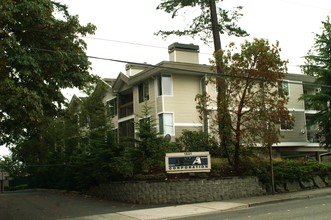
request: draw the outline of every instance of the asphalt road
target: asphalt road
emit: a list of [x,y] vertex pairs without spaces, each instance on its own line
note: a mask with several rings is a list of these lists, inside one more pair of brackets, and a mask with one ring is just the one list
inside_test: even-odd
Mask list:
[[6,192],[0,195],[0,220],[40,220],[38,219],[49,220],[58,219],[75,218],[94,215],[108,214],[123,211],[129,211],[139,209],[149,208],[150,206],[137,205],[106,201],[76,193],[68,193],[60,191],[50,190],[32,190],[28,191]]
[[[186,205],[169,207],[164,209],[149,209],[163,206],[138,205],[116,202],[102,200],[97,198],[83,195],[76,193],[67,193],[62,191],[50,190],[31,190],[29,191],[7,192],[0,195],[0,220],[37,220],[41,219],[45,220],[62,219],[114,219],[118,220],[149,219],[159,219],[160,216],[169,216],[164,214],[169,214],[169,210],[185,213],[181,208],[185,209]],[[180,219],[201,220],[241,220],[245,219],[268,220],[279,219],[308,220],[312,219],[316,220],[331,219],[331,196],[329,188],[314,191],[300,192],[292,194],[286,194],[277,196],[278,198],[297,198],[294,200],[277,200],[272,203],[262,203],[259,205],[248,208],[237,209],[232,211],[224,211],[202,216],[192,216]],[[255,204],[257,198],[260,202],[269,201],[270,197],[243,198],[241,204]],[[159,212],[155,214],[155,210]],[[196,207],[193,209],[200,209]]]
[[248,220],[281,220],[285,219],[298,220],[327,220],[331,219],[331,196],[324,196],[308,199],[296,200],[284,202],[275,203],[266,205],[262,205],[245,209],[230,211],[228,211],[210,215],[198,216],[193,216],[186,218],[180,218],[183,220]]

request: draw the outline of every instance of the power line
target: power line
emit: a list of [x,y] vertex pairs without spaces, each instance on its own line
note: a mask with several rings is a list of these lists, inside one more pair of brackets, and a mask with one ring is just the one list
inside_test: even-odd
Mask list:
[[[184,71],[192,73],[198,73],[211,76],[217,77],[242,78],[240,79],[250,80],[265,81],[265,79],[261,79],[249,77],[239,76],[234,76],[226,74],[221,74],[221,75],[216,73],[208,72],[193,70],[184,69],[180,68],[168,67],[163,66],[144,63],[135,62],[131,62],[126,60],[122,60],[110,58],[106,58],[86,55],[86,57],[90,58],[91,59],[95,59],[114,62],[127,63],[142,66],[153,68],[157,68],[169,70],[180,71]],[[290,84],[294,84],[312,86],[317,86],[327,88],[331,88],[331,85],[326,85],[314,83],[310,83],[302,82],[303,83],[297,82],[290,82],[286,80],[282,80],[279,82],[286,82]],[[57,51],[47,49],[37,48],[28,48],[28,49],[53,53],[56,53]],[[83,56],[71,53],[63,52],[68,55],[79,56]]]
[[[138,43],[125,41],[116,40],[104,38],[94,37],[90,37],[82,36],[81,38],[97,40],[109,42],[120,43],[124,44],[128,44],[137,46],[148,47],[160,49],[163,49],[168,50],[168,48],[166,47],[153,45],[147,44]],[[202,52],[201,52],[198,54],[213,55],[212,53]]]
[[111,42],[126,44],[134,45],[139,46],[150,47],[162,49],[167,49],[167,47],[158,46],[154,45],[143,44],[141,43],[137,43],[125,41],[116,40],[104,38],[94,37],[90,37],[82,36],[82,38],[97,40]]
[[[216,73],[206,72],[191,70],[184,69],[178,68],[168,67],[164,67],[156,65],[149,64],[143,63],[132,62],[107,58],[96,57],[92,56],[87,56],[92,59],[96,59],[110,61],[128,63],[138,65],[142,65],[148,67],[166,69],[171,70],[182,71],[186,71],[196,73],[201,73],[207,75],[218,77],[228,77],[235,78],[250,79],[264,81],[264,79],[260,79],[248,77],[238,76],[234,76],[226,74],[222,74],[222,75]],[[318,84],[314,83],[310,83],[302,82],[303,83],[297,82],[290,82],[286,80],[281,80],[281,82],[287,82],[290,84],[304,85],[311,86],[316,86],[328,88],[331,88],[331,86],[327,85]]]
[[[154,45],[148,44],[138,43],[134,42],[124,41],[112,39],[98,37],[86,36],[79,36],[79,38],[95,40],[110,42],[125,44],[133,45],[137,46],[154,48],[161,49],[169,50],[168,49],[168,47]],[[42,33],[49,33],[56,34],[56,32],[48,31],[50,30],[32,29],[26,29],[26,31],[30,31]],[[203,52],[198,53],[200,54],[209,55],[213,55],[213,53]]]

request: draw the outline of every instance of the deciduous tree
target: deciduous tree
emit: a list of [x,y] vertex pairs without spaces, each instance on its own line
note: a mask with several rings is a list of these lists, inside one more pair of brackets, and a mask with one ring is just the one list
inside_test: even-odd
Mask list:
[[0,143],[18,142],[21,137],[27,137],[39,132],[38,127],[44,117],[54,117],[65,102],[65,97],[61,94],[61,89],[77,87],[82,88],[94,78],[89,73],[90,63],[85,53],[87,44],[79,37],[94,33],[95,28],[91,23],[84,26],[79,23],[78,16],[70,16],[66,6],[49,0],[1,0],[0,5],[0,108]]
[[[280,132],[280,123],[285,121],[289,125],[293,125],[293,120],[286,106],[288,98],[281,85],[287,71],[286,64],[288,63],[280,58],[280,49],[278,43],[270,45],[268,41],[263,39],[254,39],[253,42],[246,41],[242,44],[239,52],[235,45],[231,43],[226,51],[219,51],[216,55],[216,61],[221,56],[224,63],[224,76],[227,80],[226,97],[229,108],[231,120],[231,140],[234,147],[233,161],[235,166],[236,171],[240,171],[240,148],[244,146],[252,146],[260,144],[264,146],[279,142]],[[218,114],[214,114],[210,110],[210,115],[217,123],[218,119]],[[215,103],[217,100],[211,100],[213,96],[209,96],[209,103]],[[210,83],[215,84],[216,80],[214,77],[210,79]]]

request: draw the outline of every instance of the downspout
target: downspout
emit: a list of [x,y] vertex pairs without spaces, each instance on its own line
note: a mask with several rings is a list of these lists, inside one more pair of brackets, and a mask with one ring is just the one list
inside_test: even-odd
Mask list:
[[[207,106],[208,108],[207,103],[207,102],[205,99],[203,104],[204,108],[202,115],[203,113],[203,131],[207,134],[209,133],[208,124],[208,119]],[[202,95],[206,95],[207,94],[206,89],[206,78],[207,76],[206,75],[204,76],[200,79],[201,91]]]

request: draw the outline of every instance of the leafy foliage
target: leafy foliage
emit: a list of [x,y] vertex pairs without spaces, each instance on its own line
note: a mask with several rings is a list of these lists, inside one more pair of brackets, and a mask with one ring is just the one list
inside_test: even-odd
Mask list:
[[301,98],[307,102],[305,103],[310,103],[310,107],[312,107],[315,109],[320,110],[317,114],[313,115],[311,123],[319,125],[319,134],[322,138],[321,139],[321,143],[323,147],[330,148],[331,146],[331,110],[330,106],[331,100],[331,26],[330,19],[331,18],[327,17],[326,21],[322,22],[323,26],[322,33],[320,34],[315,34],[315,43],[313,47],[305,58],[305,65],[302,66],[302,69],[305,74],[310,75],[317,77],[316,83],[322,85],[320,92],[315,94],[304,94]]
[[[168,13],[172,13],[172,18],[179,16],[179,11],[183,11],[185,8],[198,9],[200,13],[197,17],[193,18],[192,23],[186,26],[189,26],[182,30],[183,29],[168,31],[160,30],[155,34],[165,37],[172,35],[184,36],[185,35],[193,37],[198,37],[207,44],[212,37],[212,28],[210,12],[210,0],[198,0],[200,1],[192,0],[163,0],[156,9],[162,10]],[[218,28],[221,34],[226,33],[229,35],[242,36],[248,36],[247,32],[240,28],[236,24],[242,15],[239,11],[243,8],[239,6],[235,8],[232,12],[225,10],[221,8],[218,8]]]
[[86,43],[79,37],[94,33],[95,28],[91,23],[84,26],[79,24],[78,16],[68,15],[67,7],[49,0],[2,0],[0,4],[0,92],[0,144],[6,143],[19,142],[21,137],[28,137],[39,132],[38,128],[44,118],[56,116],[66,101],[60,89],[77,87],[82,88],[95,78],[88,73],[90,63],[85,53]]
[[[316,175],[324,176],[328,176],[331,172],[331,168],[330,164],[326,163],[320,163],[316,161],[291,160],[283,160],[281,161],[274,161],[274,166],[275,184],[282,184],[297,181],[301,181],[305,182],[313,179]],[[256,162],[254,170],[255,174],[259,177],[260,181],[265,184],[270,184],[271,178],[268,163],[267,161],[261,161],[257,163]]]
[[123,177],[121,168],[124,162],[120,159],[124,153],[121,147],[117,143],[110,119],[106,113],[106,107],[103,102],[104,95],[106,90],[103,84],[99,83],[91,95],[80,99],[76,97],[67,110],[63,113],[63,117],[56,118],[52,120],[41,129],[41,133],[23,142],[12,149],[13,155],[12,160],[24,164],[23,170],[29,177],[29,185],[35,187],[45,187],[62,188],[80,190],[86,189],[91,186],[117,179]]
[[212,157],[213,156],[219,156],[219,149],[217,141],[206,133],[201,131],[196,131],[184,130],[181,136],[177,138],[176,139],[176,144],[180,147],[178,148],[183,149],[186,151],[192,152],[199,151],[209,151]]
[[[288,125],[293,125],[293,118],[286,107],[288,98],[281,85],[282,80],[285,76],[286,70],[286,61],[281,60],[280,55],[280,49],[278,43],[274,45],[270,45],[268,41],[263,39],[254,39],[253,43],[246,41],[241,45],[241,51],[237,52],[235,44],[231,43],[226,51],[219,51],[216,55],[214,68],[217,68],[216,64],[218,59],[222,59],[224,72],[226,79],[225,98],[229,107],[230,115],[229,126],[231,130],[229,138],[234,149],[233,157],[229,162],[233,161],[237,171],[240,169],[240,150],[244,145],[248,146],[258,144],[266,145],[279,142],[280,135],[279,130],[281,121],[286,121]],[[218,127],[214,124],[226,122],[220,120],[219,115],[210,110],[207,112],[213,121],[212,127]],[[210,95],[202,97],[204,100],[199,103],[208,102],[217,104],[218,100],[216,100]],[[209,78],[209,85],[217,85],[217,78]],[[202,113],[206,111],[205,106],[198,106],[199,111]],[[213,132],[219,133],[218,129]]]

